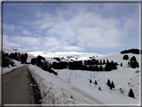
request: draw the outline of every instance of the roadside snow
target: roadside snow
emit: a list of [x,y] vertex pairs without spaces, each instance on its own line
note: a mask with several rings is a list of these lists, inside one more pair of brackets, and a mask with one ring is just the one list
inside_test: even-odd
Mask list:
[[[28,68],[36,82],[40,90],[41,96],[41,103],[44,104],[93,104],[95,103],[95,99],[82,91],[83,90],[80,90],[74,86],[68,83],[57,76],[46,71],[45,71],[38,67],[34,65],[29,65]],[[102,104],[102,103],[96,100],[96,104]],[[90,100],[89,98],[90,96]],[[84,94],[81,94],[82,93]],[[84,97],[85,96],[87,97]]]
[[[20,64],[22,63],[18,61],[13,59],[14,65],[16,66],[12,67],[10,64],[8,69],[8,67],[5,68],[1,67],[0,68],[1,73],[0,74],[1,75],[3,75],[9,72],[10,72],[15,69],[21,66],[24,66],[26,64]],[[3,71],[1,71],[1,70],[2,70]]]

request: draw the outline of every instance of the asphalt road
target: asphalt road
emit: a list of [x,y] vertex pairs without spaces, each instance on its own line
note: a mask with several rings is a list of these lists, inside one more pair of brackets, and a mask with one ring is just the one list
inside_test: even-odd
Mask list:
[[5,104],[40,104],[39,99],[40,99],[40,95],[38,91],[38,86],[37,88],[36,84],[27,68],[28,65],[27,65],[20,67],[7,74],[2,76],[2,103]]

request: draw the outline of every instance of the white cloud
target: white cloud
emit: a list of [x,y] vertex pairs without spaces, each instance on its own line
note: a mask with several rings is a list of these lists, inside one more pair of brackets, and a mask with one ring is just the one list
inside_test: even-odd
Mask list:
[[22,36],[24,37],[18,36],[14,36],[10,39],[18,43],[19,44],[25,46],[23,45],[27,46],[25,45],[30,46],[36,46],[40,45],[40,41],[41,42],[39,38],[33,37],[26,37]]
[[3,29],[7,30],[14,31],[15,27],[16,26],[12,25],[3,24]]
[[3,45],[5,46],[14,47],[18,47],[20,45],[10,40],[10,37],[6,36],[8,35],[3,35]]
[[[83,51],[88,49],[107,48],[111,48],[109,49],[115,48],[122,47],[126,45],[127,44],[122,41],[125,37],[127,37],[129,31],[134,28],[135,30],[138,26],[137,16],[136,14],[123,16],[124,12],[121,17],[120,14],[122,12],[118,12],[118,8],[122,7],[121,11],[126,9],[123,3],[123,6],[121,4],[117,5],[117,4],[112,5],[108,4],[101,5],[103,7],[99,7],[100,5],[98,5],[94,6],[94,4],[88,5],[85,4],[81,5],[76,4],[66,5],[62,4],[60,9],[59,10],[57,5],[54,15],[48,12],[50,11],[42,11],[38,10],[35,16],[36,16],[34,20],[30,22],[27,21],[23,23],[24,25],[23,27],[22,25],[15,27],[16,26],[5,25],[5,28],[19,30],[19,35],[27,35],[22,37],[20,36],[14,36],[11,40],[18,44],[22,46],[31,46],[29,47],[36,46],[33,50],[39,49],[51,51]],[[119,13],[119,18],[116,17],[117,13]],[[98,13],[100,9],[101,13]]]
[[63,50],[66,51],[84,51],[85,49],[86,48],[82,48],[77,46],[63,46]]

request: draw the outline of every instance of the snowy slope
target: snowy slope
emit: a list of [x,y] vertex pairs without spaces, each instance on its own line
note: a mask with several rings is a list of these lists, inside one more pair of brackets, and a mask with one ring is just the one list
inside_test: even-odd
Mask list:
[[[32,57],[33,59],[39,55],[40,55],[46,58],[47,61],[51,63],[54,62],[59,62],[56,60],[52,58],[54,57],[58,57],[63,58],[62,61],[81,60],[88,60],[90,56],[91,57],[95,57],[95,59],[109,60],[109,61],[113,60],[113,61],[118,63],[118,64],[122,63],[123,64],[122,68],[120,65],[117,66],[118,70],[113,70],[109,72],[97,72],[81,70],[77,70],[61,69],[63,70],[53,69],[59,74],[56,76],[54,75],[42,70],[41,69],[31,65],[29,67],[30,70],[35,79],[38,83],[40,88],[40,92],[42,96],[42,103],[45,104],[49,103],[64,104],[91,104],[93,103],[89,98],[75,92],[70,88],[70,85],[72,85],[78,88],[86,93],[92,97],[100,101],[105,104],[110,105],[140,105],[141,93],[140,86],[141,88],[141,78],[140,76],[141,72],[140,68],[141,66],[140,55],[128,53],[129,54],[114,54],[102,55],[94,53],[88,53],[66,52],[58,52],[54,53],[50,52],[29,52],[28,55],[28,61],[26,62],[30,62]],[[140,67],[135,69],[131,68],[127,65],[129,60],[123,60],[123,55],[128,55],[130,60],[131,56],[135,56],[138,62]],[[115,86],[115,90],[110,90],[108,86],[106,85],[108,78],[109,79],[114,82]],[[128,97],[128,93],[130,89],[131,88],[132,88],[134,92],[135,98]],[[5,49],[6,52],[12,53],[19,50],[8,49]],[[97,81],[98,85],[95,86],[94,83],[95,79]],[[119,92],[121,87],[124,91],[124,93]],[[93,82],[92,84],[89,84],[90,77]],[[71,95],[75,96],[76,99],[72,98]],[[50,91],[51,95],[46,95]],[[102,91],[98,90],[99,86],[100,87]],[[60,102],[56,99],[61,98]],[[50,88],[54,90],[52,92]],[[68,84],[64,82],[68,82],[69,84]],[[55,98],[50,98],[52,96]],[[18,62],[16,62],[17,64],[18,66]],[[65,93],[67,94],[62,94]]]
[[[57,73],[58,71],[58,77],[59,77],[66,81],[82,90],[91,96],[97,99],[105,104],[124,104],[128,105],[130,104],[139,105],[140,103],[140,84],[141,86],[140,77],[140,68],[141,66],[140,55],[128,53],[128,54],[112,54],[104,55],[84,53],[60,53],[62,52],[52,53],[34,52],[29,54],[36,56],[40,55],[45,57],[47,61],[52,62],[58,62],[52,57],[64,57],[65,62],[66,61],[69,61],[68,57],[72,58],[74,60],[86,60],[90,58],[88,57],[92,57],[95,56],[95,59],[107,60],[117,62],[118,64],[122,63],[123,64],[122,68],[119,64],[117,67],[119,68],[116,70],[114,70],[110,72],[96,72],[81,70],[70,70],[66,69],[60,70],[54,69]],[[139,63],[140,67],[135,69],[131,68],[128,65],[128,63],[129,59],[134,55]],[[110,91],[109,87],[106,84],[108,79],[110,79],[110,81],[113,81],[115,85],[115,90]],[[128,97],[128,93],[131,87],[132,88],[134,92],[135,98],[136,99]],[[90,77],[94,84],[95,79],[98,83],[97,87],[93,84],[90,85],[90,87],[89,87],[89,83]],[[128,60],[123,60],[123,56],[126,55],[130,56]],[[124,92],[125,93],[122,93],[120,92],[120,88],[122,88]],[[103,91],[98,90],[99,86],[102,90]],[[136,72],[137,70],[138,72],[138,73]]]
[[[90,71],[74,70],[67,70],[69,69],[59,70],[55,69],[55,71],[57,71],[59,75],[57,75],[66,81],[68,81],[73,85],[79,88],[84,91],[88,94],[97,99],[105,104],[136,104],[136,105],[140,104],[140,90],[141,92],[140,87],[141,83],[140,78],[140,68],[136,68],[136,69],[131,68],[127,65],[129,60],[124,60],[122,59],[124,55],[125,54],[111,54],[97,58],[99,59],[103,59],[107,60],[108,59],[109,61],[113,60],[114,62],[123,63],[123,66],[117,65],[118,69],[110,72],[94,72]],[[110,90],[108,86],[106,84],[108,79],[110,79],[110,81],[113,81],[115,85],[115,90],[114,90],[110,92]],[[131,87],[132,88],[134,92],[135,98],[136,99],[128,97],[128,93]],[[129,58],[133,56],[135,56],[140,66],[140,55],[132,54],[128,54],[129,56]],[[93,83],[89,88],[89,83],[90,77],[94,84],[95,79],[98,83],[98,84],[96,87]],[[125,91],[123,92],[125,93],[121,94],[119,89],[120,89],[121,88]],[[99,86],[102,90],[103,91],[98,90]],[[138,73],[135,71],[139,71]],[[70,78],[72,79],[69,79]]]
[[32,75],[39,87],[42,99],[41,100],[42,104],[102,104],[101,102],[97,100],[80,90],[74,86],[66,82],[60,78],[55,75],[52,74],[47,72],[48,71],[43,71],[41,68],[37,67],[33,66],[35,65],[31,65],[27,67],[30,71]]
[[6,53],[9,53],[7,54],[18,52],[16,53],[20,52],[18,53],[23,54],[26,52],[23,52],[17,49],[13,49],[8,47],[3,47],[3,51]]

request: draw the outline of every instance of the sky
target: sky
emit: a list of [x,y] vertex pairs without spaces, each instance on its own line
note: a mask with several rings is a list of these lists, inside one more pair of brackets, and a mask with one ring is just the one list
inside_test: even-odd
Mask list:
[[135,48],[139,49],[139,3],[3,3],[3,46],[18,49],[25,52],[43,51],[46,52],[75,52],[96,53],[100,54],[119,53],[123,50],[128,49]]

